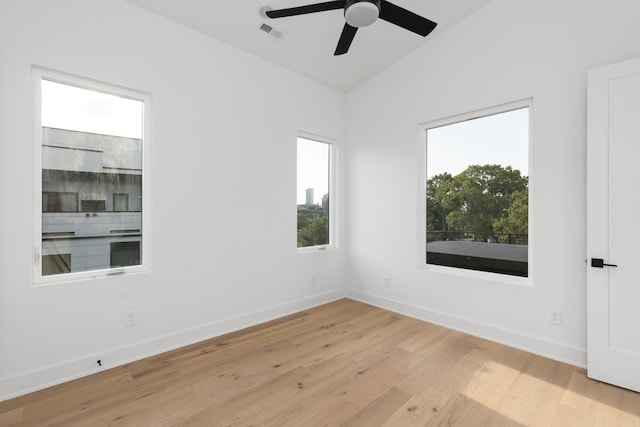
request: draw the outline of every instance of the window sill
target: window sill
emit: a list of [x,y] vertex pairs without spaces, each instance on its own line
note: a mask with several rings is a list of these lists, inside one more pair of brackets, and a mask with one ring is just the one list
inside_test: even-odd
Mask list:
[[491,282],[528,287],[532,287],[532,280],[531,276],[526,277],[514,276],[506,274],[502,274],[466,269],[451,267],[429,264],[423,264],[419,266],[421,270],[437,273],[486,281]]
[[150,272],[150,268],[139,266],[132,266],[130,267],[120,267],[109,269],[70,273],[59,274],[46,276],[39,276],[34,278],[33,285],[37,287],[41,286],[67,284],[77,282],[85,282],[109,278],[119,277]]
[[311,246],[307,247],[297,248],[297,252],[300,254],[311,253],[323,252],[336,250],[337,249],[335,245],[319,245],[317,246]]

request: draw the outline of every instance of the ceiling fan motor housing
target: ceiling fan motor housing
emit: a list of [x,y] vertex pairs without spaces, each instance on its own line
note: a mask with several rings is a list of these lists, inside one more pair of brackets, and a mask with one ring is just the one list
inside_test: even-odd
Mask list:
[[381,1],[379,0],[347,0],[345,6],[344,15],[347,22],[350,26],[358,28],[370,25],[378,19],[380,11]]

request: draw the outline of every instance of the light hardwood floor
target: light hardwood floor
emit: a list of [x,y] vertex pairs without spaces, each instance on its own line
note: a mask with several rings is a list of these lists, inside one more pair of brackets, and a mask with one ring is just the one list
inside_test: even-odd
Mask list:
[[640,394],[590,380],[582,369],[346,299],[261,325],[110,370],[45,390],[0,403],[0,426],[338,426],[580,426],[640,426]]

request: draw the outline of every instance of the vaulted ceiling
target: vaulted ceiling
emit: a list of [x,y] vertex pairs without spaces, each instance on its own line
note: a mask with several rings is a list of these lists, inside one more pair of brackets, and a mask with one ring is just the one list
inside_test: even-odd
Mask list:
[[[211,0],[126,0],[132,3],[178,23],[342,91],[347,92],[415,49],[428,42],[489,2],[489,0],[391,0],[397,5],[436,22],[438,26],[430,35],[424,38],[380,19],[370,26],[359,29],[348,53],[341,56],[333,55],[344,24],[343,10],[335,10],[305,15],[274,19],[265,18],[259,11],[264,6],[278,9],[310,4],[320,2],[312,0]],[[285,37],[278,39],[259,28],[265,23],[283,33]]]

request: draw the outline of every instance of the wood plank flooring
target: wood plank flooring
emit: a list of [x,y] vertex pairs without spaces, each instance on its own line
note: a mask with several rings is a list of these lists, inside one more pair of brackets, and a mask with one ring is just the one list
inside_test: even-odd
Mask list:
[[585,370],[346,299],[284,318],[0,403],[0,426],[294,426],[526,426],[640,426],[640,394],[587,379]]

